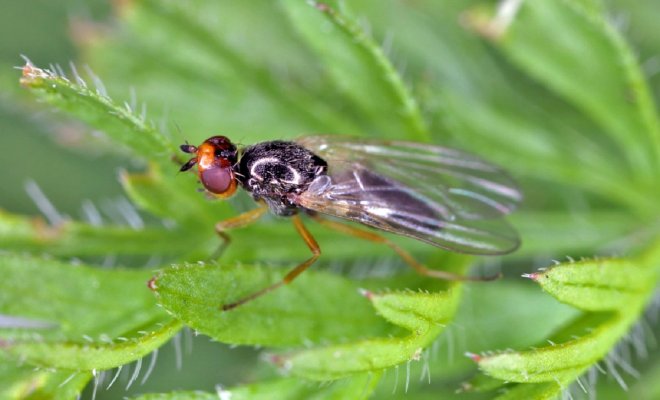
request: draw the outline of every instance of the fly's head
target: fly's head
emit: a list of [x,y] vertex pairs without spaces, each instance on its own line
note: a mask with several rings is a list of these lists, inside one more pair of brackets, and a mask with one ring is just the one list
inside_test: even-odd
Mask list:
[[235,192],[237,184],[232,166],[237,162],[237,148],[226,136],[214,136],[205,140],[201,145],[197,146],[186,144],[181,145],[180,148],[183,152],[195,155],[191,159],[181,166],[180,171],[187,171],[197,164],[198,175],[202,184],[206,190],[215,196],[221,198],[228,198]]

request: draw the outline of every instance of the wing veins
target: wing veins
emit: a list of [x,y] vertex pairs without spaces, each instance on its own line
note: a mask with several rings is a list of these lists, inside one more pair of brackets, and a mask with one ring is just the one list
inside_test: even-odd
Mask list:
[[473,254],[504,254],[520,245],[516,233],[505,220],[497,218],[512,211],[522,197],[514,182],[502,169],[475,156],[454,149],[415,143],[358,139],[350,141],[336,137],[315,136],[300,139],[300,143],[309,147],[329,163],[328,173],[333,183],[322,193],[303,193],[300,198],[301,206],[323,213],[359,222],[380,229],[419,240],[446,249]]

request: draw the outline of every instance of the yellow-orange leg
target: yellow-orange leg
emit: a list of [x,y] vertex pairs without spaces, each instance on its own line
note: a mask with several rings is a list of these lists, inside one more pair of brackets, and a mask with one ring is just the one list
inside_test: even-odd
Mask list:
[[216,223],[215,228],[216,232],[223,241],[213,255],[213,258],[219,258],[231,241],[231,237],[226,232],[227,230],[234,229],[246,226],[254,222],[262,216],[268,209],[264,203],[260,203],[259,208],[253,209],[230,218]]
[[470,277],[445,271],[430,269],[417,261],[406,251],[386,238],[376,233],[356,228],[346,224],[326,219],[317,214],[311,214],[312,218],[319,223],[337,231],[363,239],[374,242],[383,244],[389,247],[417,272],[421,275],[440,279],[449,280],[474,281],[486,281],[498,279],[498,275],[491,277]]
[[307,245],[312,253],[312,256],[294,268],[288,273],[284,277],[281,281],[275,283],[260,290],[233,303],[223,305],[222,310],[227,311],[246,303],[291,282],[315,262],[320,257],[321,253],[320,247],[312,235],[303,224],[301,218],[297,215],[295,215],[291,218],[296,229]]

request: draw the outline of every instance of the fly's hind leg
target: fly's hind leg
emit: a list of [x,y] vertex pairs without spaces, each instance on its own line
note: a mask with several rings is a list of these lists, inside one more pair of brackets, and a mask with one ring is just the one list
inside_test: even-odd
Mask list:
[[285,275],[283,279],[235,302],[223,305],[221,310],[225,311],[230,310],[257,298],[282,286],[291,282],[308,268],[320,257],[321,253],[320,247],[312,235],[307,229],[298,215],[294,215],[292,218],[294,226],[309,248],[312,254],[312,256],[294,268]]
[[222,240],[222,242],[211,258],[217,259],[221,256],[231,241],[231,237],[227,234],[226,230],[234,229],[246,226],[254,222],[262,216],[268,209],[266,205],[262,203],[260,203],[258,208],[250,210],[225,220],[216,223],[215,230],[218,235]]
[[326,219],[317,214],[310,214],[315,221],[334,230],[356,237],[370,241],[383,244],[389,247],[411,267],[421,275],[439,279],[458,281],[486,281],[498,279],[499,275],[491,277],[471,277],[440,270],[431,269],[420,263],[409,253],[388,239],[376,233],[361,229],[339,222]]

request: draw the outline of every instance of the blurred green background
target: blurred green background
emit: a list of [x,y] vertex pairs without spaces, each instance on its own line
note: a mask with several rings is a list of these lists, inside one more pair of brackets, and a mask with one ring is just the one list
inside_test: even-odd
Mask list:
[[[124,156],[79,144],[90,133],[88,128],[60,116],[55,110],[35,104],[27,92],[17,84],[23,62],[21,55],[28,57],[36,65],[59,64],[64,68],[79,59],[72,36],[72,24],[84,21],[107,21],[113,19],[112,6],[105,0],[79,1],[59,1],[39,0],[22,1],[1,0],[0,5],[0,116],[0,148],[4,149],[0,158],[0,209],[19,214],[39,215],[39,211],[24,189],[26,182],[34,180],[62,214],[78,219],[82,217],[81,204],[85,198],[100,204],[124,195],[118,180],[118,170],[132,168],[133,163]],[[137,383],[127,392],[128,367],[111,390],[99,390],[96,399],[117,399],[129,394],[175,390],[214,390],[217,384],[230,385],[254,378],[252,368],[257,356],[252,348],[233,348],[212,342],[206,337],[197,337],[188,331],[174,342],[163,347],[160,351],[151,378],[141,385]],[[86,399],[93,397],[90,387],[81,398]]]
[[[62,213],[80,218],[82,201],[87,198],[99,204],[123,195],[117,180],[117,171],[121,168],[139,170],[142,166],[116,152],[96,149],[88,144],[89,128],[61,117],[51,109],[34,104],[31,96],[17,85],[20,71],[13,68],[23,64],[22,53],[38,66],[58,64],[67,70],[71,60],[79,67],[81,59],[71,33],[76,32],[77,40],[94,40],[86,37],[85,24],[94,21],[115,26],[115,15],[112,6],[105,1],[54,1],[40,0],[20,1],[0,0],[0,15],[0,147],[2,151],[0,158],[0,209],[21,214],[39,214],[37,209],[24,190],[25,183],[33,179]],[[179,389],[213,390],[215,384],[231,385],[249,380],[257,373],[251,368],[258,355],[251,349],[230,349],[226,346],[211,344],[206,337],[194,339],[193,351],[184,356],[182,370],[176,368],[174,345],[164,347],[152,377],[145,385],[132,388],[133,393]],[[629,2],[620,0],[605,2],[610,16],[631,44],[643,67],[656,100],[660,97],[660,36],[658,32],[658,17],[660,13],[660,2],[652,0]],[[188,132],[192,122],[185,119],[186,110],[168,110],[167,129],[180,136],[198,139],[215,132]],[[301,53],[293,50],[285,53],[298,56],[283,61],[284,68],[315,68],[314,63],[306,60]],[[616,399],[623,395],[616,384],[605,382],[598,394],[599,398]],[[118,100],[130,99],[130,81],[121,86],[108,88],[111,93],[118,93]],[[111,391],[99,391],[96,398],[118,398],[125,394],[120,384]],[[641,369],[657,367],[657,349],[646,362],[641,364]],[[269,49],[264,41],[264,57],[270,60],[276,58],[278,49]],[[269,132],[241,132],[242,137],[267,137]],[[511,267],[527,271],[531,262],[527,260]],[[403,69],[407,60],[398,58],[394,47],[393,57]],[[414,92],[422,98],[426,89],[419,83]],[[198,125],[207,128],[214,115],[209,116]],[[404,36],[393,23],[391,34]],[[370,19],[387,18],[392,16],[369,14]],[[529,188],[543,187],[537,182],[531,182]],[[541,299],[541,306],[558,307],[552,303],[545,304]],[[546,254],[540,254],[541,263],[548,259]],[[306,132],[290,132],[290,136],[297,136]],[[243,118],[259,118],[248,113]],[[184,134],[176,132],[179,123]],[[433,398],[433,392],[429,389],[427,398]],[[537,197],[534,193],[529,193],[531,200]],[[259,129],[266,128],[255,121]],[[261,15],[256,21],[264,22]],[[250,20],[248,15],[242,23]]]
[[[27,180],[34,180],[62,212],[76,217],[80,215],[81,200],[86,198],[96,200],[120,195],[121,190],[117,180],[117,168],[126,164],[126,160],[108,155],[103,151],[75,150],[75,143],[81,135],[89,133],[86,127],[65,122],[52,110],[35,105],[17,83],[21,72],[13,67],[23,66],[22,54],[41,65],[58,64],[68,68],[69,62],[77,60],[76,49],[71,37],[71,21],[77,19],[101,20],[110,17],[111,8],[107,1],[55,1],[39,0],[24,2],[4,0],[0,4],[1,35],[0,44],[0,61],[2,89],[0,93],[0,144],[5,150],[0,158],[2,193],[0,197],[0,208],[19,213],[34,214],[38,211],[23,189]],[[74,148],[63,145],[71,139]]]

